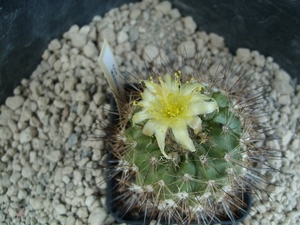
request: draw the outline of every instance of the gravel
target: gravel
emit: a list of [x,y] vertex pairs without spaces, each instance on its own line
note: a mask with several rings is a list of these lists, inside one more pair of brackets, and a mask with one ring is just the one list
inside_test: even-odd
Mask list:
[[[233,57],[233,68],[238,72],[246,70],[252,75],[250,85],[254,93],[261,84],[269,86],[261,109],[268,115],[260,120],[273,129],[273,135],[280,139],[267,142],[270,147],[281,150],[276,157],[269,160],[273,167],[283,172],[264,172],[268,182],[263,186],[267,192],[258,192],[251,213],[242,224],[300,224],[300,174],[300,155],[299,148],[300,140],[298,120],[300,116],[300,85],[295,84],[290,77],[272,58],[242,47],[237,50],[235,55],[230,54],[223,38],[213,33],[208,34],[195,24],[192,17],[184,17],[166,1],[159,3],[155,0],[143,0],[142,2],[124,5],[108,12],[102,17],[97,15],[88,25],[81,27],[74,25],[63,35],[63,39],[52,40],[43,54],[41,62],[29,79],[23,79],[20,86],[16,87],[12,97],[8,97],[4,105],[0,106],[0,224],[73,224],[109,225],[116,224],[112,216],[108,214],[105,203],[106,184],[104,181],[106,156],[102,138],[104,134],[103,125],[108,123],[109,101],[111,92],[97,61],[104,38],[108,40],[113,49],[120,70],[133,73],[135,67],[145,72],[144,61],[152,60],[149,66],[159,66],[163,58],[180,63],[184,56],[194,64],[194,58],[205,57],[210,74],[216,71],[214,65],[224,66]],[[187,66],[186,71],[193,69]]]

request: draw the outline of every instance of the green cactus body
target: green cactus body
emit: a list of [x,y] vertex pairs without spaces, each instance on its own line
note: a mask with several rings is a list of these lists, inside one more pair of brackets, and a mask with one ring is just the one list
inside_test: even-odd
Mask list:
[[[217,103],[218,108],[212,112],[199,115],[201,122],[201,131],[198,132],[187,126],[188,133],[196,150],[192,151],[187,149],[184,145],[176,139],[172,132],[168,129],[165,135],[165,146],[164,150],[168,158],[164,156],[155,135],[145,135],[144,129],[147,120],[136,124],[126,115],[121,127],[116,134],[119,138],[115,142],[114,155],[120,160],[116,170],[120,172],[120,191],[123,196],[123,201],[127,202],[127,206],[134,210],[147,212],[147,216],[160,219],[174,220],[180,223],[195,221],[208,224],[212,219],[217,220],[218,217],[226,217],[233,218],[236,210],[244,208],[240,194],[246,190],[246,172],[250,162],[247,153],[246,139],[249,130],[244,128],[244,124],[249,122],[240,113],[235,102],[229,94],[216,88],[213,91],[203,84],[201,90],[190,92],[197,95],[204,95],[205,102],[212,103]],[[133,105],[130,114],[134,115],[144,109],[135,103],[142,99],[138,96],[135,100],[127,104]]]

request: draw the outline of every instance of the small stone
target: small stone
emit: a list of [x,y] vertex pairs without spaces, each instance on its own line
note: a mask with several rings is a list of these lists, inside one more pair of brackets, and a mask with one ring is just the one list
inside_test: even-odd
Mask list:
[[52,40],[48,46],[48,50],[52,51],[57,50],[59,50],[61,48],[61,44],[58,39],[53,39],[55,40]]
[[55,61],[54,65],[54,69],[57,73],[58,72],[60,71],[62,66],[62,62],[60,60],[56,60],[58,61]]
[[73,32],[75,33],[70,33],[70,36],[71,42],[74,47],[81,48],[86,44],[87,40],[87,36],[86,34],[78,33],[77,33]]
[[59,204],[54,207],[56,212],[60,215],[66,214],[67,211],[65,206],[63,204]]
[[155,6],[155,10],[162,12],[164,14],[168,14],[170,11],[172,7],[170,2],[168,1],[164,1],[160,3]]
[[72,133],[68,139],[67,143],[70,148],[77,144],[78,142],[78,137],[74,132],[73,135]]
[[278,102],[283,105],[290,105],[291,103],[291,99],[289,95],[282,95],[278,98]]
[[83,218],[87,218],[89,214],[86,207],[80,207],[77,211],[77,213],[76,213],[78,217],[82,219]]
[[26,108],[27,109],[23,109],[21,114],[20,121],[24,122],[29,120],[32,116],[32,111],[31,110]]
[[105,39],[106,37],[106,39],[112,41],[110,42],[114,42],[116,39],[116,35],[114,29],[110,27],[107,27],[103,29],[100,33],[100,35],[101,39]]
[[94,190],[92,188],[86,187],[84,192],[85,194],[85,196],[91,196],[94,192]]
[[99,52],[94,43],[92,42],[88,42],[88,44],[84,46],[83,51],[86,57],[90,58],[94,58],[93,57],[98,55],[99,53]]
[[68,175],[72,173],[73,173],[73,167],[71,166],[67,166],[63,168],[63,173],[62,171],[63,175]]
[[143,59],[148,61],[152,61],[157,57],[159,53],[159,49],[156,46],[152,45],[147,45],[144,49]]
[[70,182],[70,178],[68,176],[64,175],[62,178],[62,181],[66,184],[68,184]]
[[23,166],[22,171],[22,175],[24,178],[28,178],[32,177],[35,173],[35,172],[32,167],[27,164]]
[[90,159],[88,158],[84,158],[80,160],[77,164],[79,168],[81,168],[85,166]]
[[9,188],[7,187],[11,186],[11,182],[9,178],[10,178],[8,174],[4,172],[2,172],[1,175],[2,175],[1,180],[1,185],[4,187]]
[[0,139],[8,140],[12,138],[13,134],[10,128],[6,126],[0,126]]
[[39,97],[37,101],[38,107],[41,111],[44,111],[49,107],[48,104],[50,100],[48,97]]
[[279,70],[277,70],[275,74],[275,78],[276,80],[280,80],[287,83],[290,82],[291,78],[287,72],[281,69]]
[[88,127],[90,127],[93,123],[95,118],[91,115],[90,114],[86,114],[83,119],[83,124]]
[[139,38],[139,31],[137,29],[131,28],[129,31],[129,36],[130,42],[134,42],[138,40]]
[[118,33],[117,38],[118,45],[119,44],[121,44],[127,41],[129,37],[128,38],[128,34],[124,31],[122,30]]
[[[9,127],[12,132],[14,133],[18,133],[17,130],[18,132],[18,128],[17,125],[15,121],[11,119],[9,119],[7,124],[8,124]],[[1,131],[0,134],[1,136]]]
[[21,177],[21,173],[19,172],[13,172],[11,176],[10,177],[10,181],[14,184],[16,184]]
[[288,145],[291,140],[293,136],[293,132],[290,130],[289,130],[283,135],[282,140],[282,145],[284,146]]
[[47,159],[52,162],[57,162],[61,159],[62,155],[60,151],[58,150],[50,150],[46,156]]
[[105,209],[100,207],[96,207],[98,208],[94,208],[92,212],[90,214],[88,219],[88,223],[91,225],[96,225],[103,224],[104,221],[107,215]]
[[76,101],[83,102],[85,102],[89,101],[90,97],[88,92],[80,91],[76,93]]
[[237,57],[239,62],[249,62],[251,59],[251,53],[249,49],[243,48],[238,48],[236,52]]
[[197,27],[197,25],[191,16],[186,16],[188,17],[184,17],[183,20],[184,26],[192,32],[190,33],[194,33]]
[[181,15],[178,9],[174,8],[176,9],[172,9],[169,13],[169,15],[170,15],[172,19],[176,19],[180,18]]
[[98,106],[102,105],[104,103],[105,99],[105,95],[103,93],[97,92],[99,93],[94,94],[93,99],[94,103]]
[[18,194],[18,199],[23,200],[21,199],[26,199],[28,195],[26,191],[22,189],[19,189]]
[[225,43],[224,45],[224,38],[214,33],[210,33],[209,35],[211,44],[212,44],[212,46],[220,49],[224,47]]
[[262,55],[258,55],[254,57],[254,64],[259,67],[264,67],[265,63],[265,57]]
[[94,203],[95,199],[94,195],[90,195],[86,197],[85,203],[87,207],[89,207]]
[[34,210],[44,209],[42,208],[44,208],[44,204],[43,203],[44,199],[41,197],[38,196],[30,199],[30,203]]
[[177,49],[178,54],[181,55],[186,56],[188,58],[193,58],[195,56],[196,50],[196,46],[194,42],[192,41],[187,41],[180,43],[180,44]]
[[79,33],[85,34],[86,35],[90,32],[91,28],[90,26],[86,25],[85,25],[81,27],[79,31]]
[[69,91],[74,90],[75,86],[77,83],[78,82],[76,78],[74,77],[68,77],[70,78],[66,78],[64,82],[64,89],[65,91]]
[[81,172],[77,170],[74,170],[73,175],[74,180],[78,183],[80,183],[82,181],[82,177],[83,177]]
[[66,225],[74,225],[76,220],[75,220],[74,216],[70,215],[72,216],[68,216],[66,220]]
[[20,137],[20,143],[22,144],[27,143],[31,141],[32,141],[33,138],[37,136],[37,132],[36,128],[29,126],[31,127],[28,127],[22,131],[21,130]]
[[130,18],[131,20],[135,20],[136,18],[140,16],[141,12],[141,10],[139,9],[135,9],[133,10],[132,10],[130,14]]
[[66,103],[60,100],[55,99],[53,103],[57,108],[61,109],[65,108],[66,104]]
[[288,160],[292,161],[294,159],[295,155],[295,153],[289,150],[288,150],[284,152],[285,155]]
[[22,96],[12,96],[14,97],[9,97],[7,98],[5,103],[7,107],[11,109],[11,110],[15,110],[21,107],[25,100]]
[[63,134],[65,138],[69,138],[72,133],[73,133],[73,129],[74,129],[73,123],[72,123],[68,121],[64,123],[62,127],[63,131]]

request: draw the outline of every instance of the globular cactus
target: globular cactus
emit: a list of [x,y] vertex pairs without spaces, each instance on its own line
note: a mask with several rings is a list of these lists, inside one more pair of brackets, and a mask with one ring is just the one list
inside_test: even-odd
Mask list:
[[245,193],[250,192],[252,185],[259,179],[253,169],[257,156],[258,149],[255,143],[257,135],[256,125],[251,115],[254,98],[246,100],[242,94],[243,86],[238,81],[240,89],[234,85],[230,88],[226,75],[219,75],[212,79],[204,79],[200,76],[193,74],[186,74],[179,70],[158,74],[154,74],[136,84],[130,84],[134,87],[128,90],[128,100],[120,108],[119,121],[110,140],[112,147],[112,155],[119,163],[114,166],[112,174],[118,183],[116,189],[118,197],[118,204],[122,204],[121,214],[141,215],[145,218],[154,219],[159,222],[185,224],[209,224],[223,219],[233,221],[248,207],[245,202]]

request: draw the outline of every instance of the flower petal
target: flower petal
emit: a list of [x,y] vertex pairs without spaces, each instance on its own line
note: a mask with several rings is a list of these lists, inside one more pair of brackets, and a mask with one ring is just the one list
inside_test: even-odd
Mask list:
[[143,110],[138,112],[133,115],[132,120],[133,124],[136,124],[141,122],[147,119],[151,119],[152,117],[152,116],[149,112],[148,114],[148,110],[146,108],[144,109]]
[[150,92],[152,92],[156,93],[156,88],[154,88],[158,85],[157,84],[152,82],[153,81],[143,80],[144,84],[145,84],[146,88],[150,90]]
[[187,125],[193,129],[195,134],[199,133],[202,129],[202,121],[198,116],[194,116],[189,120],[187,121]]
[[162,124],[158,125],[155,131],[155,136],[159,147],[162,154],[168,159],[170,159],[170,157],[166,154],[164,148],[165,150],[165,138],[168,127],[169,126],[163,125],[165,124],[161,125]]
[[189,83],[187,84],[183,84],[181,90],[181,94],[183,95],[187,95],[194,91],[197,88],[202,88],[203,86],[199,83]]
[[[200,101],[193,102],[193,103],[189,105],[189,109],[188,109],[191,116],[206,114],[214,112],[216,110],[218,110],[218,105],[214,100],[210,102],[205,101],[201,99]],[[210,99],[209,97],[208,99]]]
[[165,90],[168,90],[168,88],[170,92],[177,92],[179,89],[179,85],[177,80],[176,79],[172,79],[170,74],[166,74],[163,78],[164,82],[165,80],[164,86]]
[[142,131],[143,133],[144,134],[148,136],[152,136],[155,132],[155,130],[157,126],[157,122],[155,121],[149,120],[144,126]]
[[185,122],[180,121],[180,122],[173,126],[172,129],[173,134],[177,142],[182,145],[182,147],[189,150],[193,152],[196,151],[195,147],[193,143],[193,142],[189,136],[187,127]]

